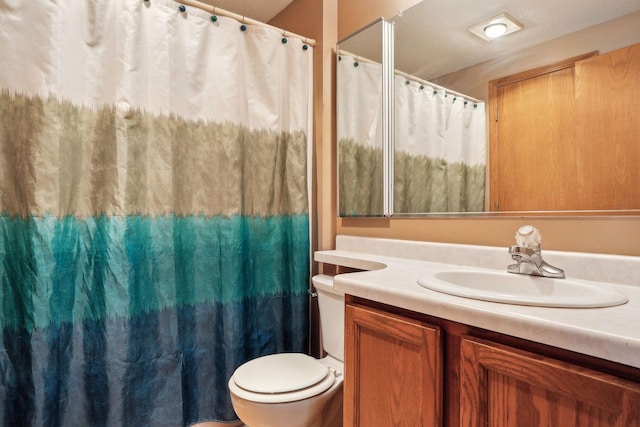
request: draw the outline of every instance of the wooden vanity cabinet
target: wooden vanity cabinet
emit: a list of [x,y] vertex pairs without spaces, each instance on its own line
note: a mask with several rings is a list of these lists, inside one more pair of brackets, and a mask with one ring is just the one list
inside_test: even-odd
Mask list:
[[469,427],[640,427],[640,369],[618,364],[529,341],[353,297],[347,296],[345,327],[345,378],[344,425],[365,427],[424,426]]
[[640,426],[640,385],[617,377],[529,352],[472,337],[463,337],[461,342],[460,387],[464,392],[460,396],[460,425],[471,427],[489,426],[510,427],[526,427],[549,426],[567,427],[578,426],[600,427],[609,426],[625,427]]
[[365,307],[347,304],[345,314],[345,357],[344,414],[345,426],[372,427],[404,426],[409,427],[426,427],[442,425],[442,357],[440,328],[415,320]]

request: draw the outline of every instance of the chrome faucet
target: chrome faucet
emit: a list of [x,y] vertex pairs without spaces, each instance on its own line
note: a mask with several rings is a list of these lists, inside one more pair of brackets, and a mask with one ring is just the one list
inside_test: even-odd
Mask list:
[[522,274],[553,278],[565,278],[564,271],[545,262],[542,257],[540,248],[541,236],[538,230],[532,226],[527,225],[519,228],[516,234],[516,244],[509,247],[510,256],[518,263],[507,266],[507,271],[511,273]]

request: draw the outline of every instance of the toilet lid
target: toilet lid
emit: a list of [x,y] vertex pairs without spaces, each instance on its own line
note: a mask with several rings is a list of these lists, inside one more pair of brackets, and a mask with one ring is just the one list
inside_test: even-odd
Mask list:
[[299,353],[279,353],[254,359],[240,366],[233,375],[233,380],[235,384],[244,389],[256,393],[287,393],[310,387],[317,384],[326,378],[330,372],[329,367],[320,363],[315,359],[307,355]]

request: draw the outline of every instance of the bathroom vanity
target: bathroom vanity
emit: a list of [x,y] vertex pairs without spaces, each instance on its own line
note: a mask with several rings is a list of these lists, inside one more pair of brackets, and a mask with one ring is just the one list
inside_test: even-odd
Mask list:
[[627,303],[601,308],[557,308],[490,302],[450,295],[420,286],[416,280],[431,271],[458,269],[503,272],[511,261],[506,248],[485,247],[337,236],[336,250],[315,252],[315,261],[336,266],[335,288],[347,293],[345,311],[345,426],[574,426],[640,426],[640,284],[634,275],[640,270],[640,258],[632,257],[547,251],[544,256],[567,272],[567,278],[620,292],[628,298]]

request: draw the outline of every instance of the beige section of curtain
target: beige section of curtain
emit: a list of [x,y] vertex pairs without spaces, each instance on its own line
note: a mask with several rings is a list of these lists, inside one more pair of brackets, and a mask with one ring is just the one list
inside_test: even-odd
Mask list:
[[361,145],[352,140],[340,140],[338,144],[339,174],[339,212],[341,216],[383,216],[383,202],[382,197],[383,193],[382,164],[382,150]]
[[[484,207],[485,165],[469,165],[459,162],[450,163],[442,158],[432,158],[422,155],[413,155],[402,152],[395,152],[394,199],[394,212],[442,213],[447,212],[482,212]],[[348,140],[341,140],[339,144],[339,184],[340,215],[345,216],[380,216],[382,201],[381,151],[363,146]]]
[[237,214],[260,216],[306,213],[308,209],[305,179],[307,160],[306,137],[302,131],[293,133],[251,130],[236,124],[186,120],[175,115],[159,116],[134,109],[121,110],[113,106],[96,108],[82,107],[51,97],[25,96],[4,91],[0,95],[0,142],[0,211],[13,215],[89,216],[102,214],[113,215],[218,215],[229,216]]

